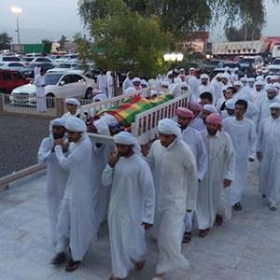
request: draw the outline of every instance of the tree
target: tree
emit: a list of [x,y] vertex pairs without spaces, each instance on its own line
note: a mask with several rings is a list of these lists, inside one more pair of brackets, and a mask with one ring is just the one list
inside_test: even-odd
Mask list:
[[92,34],[94,34],[94,44],[103,50],[103,54],[93,53],[93,58],[97,65],[102,68],[108,68],[117,71],[126,71],[130,70],[140,76],[152,76],[158,73],[164,67],[163,62],[163,56],[164,52],[168,51],[172,38],[172,36],[168,33],[160,30],[160,26],[159,19],[155,16],[148,18],[144,18],[136,12],[124,11],[118,15],[110,16],[100,19],[95,19],[93,26]]
[[50,44],[51,46],[52,43],[53,42],[48,39],[42,39],[41,42],[42,44],[49,45]]
[[237,28],[233,26],[226,29],[225,30],[225,34],[228,41],[235,41],[254,40],[259,40],[261,36],[261,29],[260,27],[256,27],[251,25],[243,24],[240,29]]
[[[219,24],[219,17],[225,19],[225,27],[230,27],[234,22],[239,21],[243,23],[251,23],[257,26],[262,27],[265,22],[265,0],[238,0],[155,0],[83,0],[79,0],[79,12],[84,24],[88,27],[92,19],[100,19],[118,13],[118,9],[115,9],[115,5],[118,4],[125,7],[125,9],[133,12],[137,12],[144,17],[149,17],[156,14],[160,20],[161,28],[165,31],[169,31],[176,36],[176,40],[183,40],[187,38],[191,31],[199,30],[208,28],[212,25]],[[273,1],[278,3],[278,0]]]
[[12,41],[12,37],[9,36],[8,33],[4,32],[2,33],[0,33],[0,50],[9,49],[10,49],[10,46]]
[[60,48],[62,51],[65,47],[65,43],[70,41],[67,40],[67,37],[64,35],[63,34],[58,42],[60,44]]

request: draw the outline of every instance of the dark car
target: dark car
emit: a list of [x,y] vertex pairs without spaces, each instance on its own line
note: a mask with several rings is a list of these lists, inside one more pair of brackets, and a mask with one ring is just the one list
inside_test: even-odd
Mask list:
[[20,72],[27,78],[32,79],[34,78],[34,69],[36,65],[37,65],[46,71],[50,69],[53,69],[55,66],[51,63],[40,63],[36,64],[31,64],[25,69]]
[[29,82],[19,71],[13,70],[1,70],[0,68],[0,92],[10,94],[14,88],[16,88],[25,84],[28,84]]
[[207,73],[211,73],[215,68],[219,67],[219,64],[223,61],[215,59],[211,60],[210,59],[208,60],[204,60],[200,66],[200,68],[203,72]]

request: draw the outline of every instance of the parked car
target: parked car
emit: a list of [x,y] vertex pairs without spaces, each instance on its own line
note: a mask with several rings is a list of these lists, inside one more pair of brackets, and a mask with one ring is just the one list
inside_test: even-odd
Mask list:
[[33,79],[34,77],[34,69],[36,65],[40,66],[42,68],[47,71],[48,70],[54,68],[54,65],[51,63],[40,63],[38,64],[30,64],[28,67],[21,71],[24,76],[30,79]]
[[36,57],[29,63],[33,64],[40,63],[52,63],[52,60],[46,57]]
[[0,69],[5,69],[16,70],[20,70],[18,71],[25,69],[25,65],[21,63],[17,62],[0,62]]
[[280,65],[280,58],[277,58],[276,60],[275,58],[271,64],[272,65]]
[[[95,83],[94,80],[90,79],[83,75],[74,72],[68,71],[69,72],[55,73],[47,73],[45,76],[46,85],[45,89],[45,93],[46,97],[51,97],[66,98],[73,97],[84,98],[88,99],[92,98],[92,91],[95,87]],[[10,99],[13,104],[24,104],[32,106],[36,104],[36,97],[35,99],[36,91],[36,86],[30,83],[30,84],[19,87],[13,90]]]
[[239,63],[241,66],[242,70],[246,69],[247,68],[251,65],[254,69],[258,69],[264,66],[264,62],[262,57],[260,56],[251,56],[249,57],[243,57],[239,62]]
[[5,56],[1,55],[0,58],[0,62],[20,62],[20,58],[15,56]]
[[12,92],[12,90],[18,87],[29,83],[29,82],[19,71],[11,70],[1,70],[0,68],[0,92],[6,93],[8,94]]
[[268,71],[268,75],[280,75],[280,64],[271,64],[267,66],[266,69]]
[[220,60],[215,60],[217,59],[210,60],[211,59],[207,60],[204,60],[200,66],[200,68],[203,72],[210,73],[216,68],[218,67],[220,62],[222,61]]

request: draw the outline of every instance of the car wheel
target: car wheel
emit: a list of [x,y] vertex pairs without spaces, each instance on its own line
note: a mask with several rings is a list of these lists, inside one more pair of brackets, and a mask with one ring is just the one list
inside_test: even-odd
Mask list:
[[47,99],[46,97],[46,102],[47,108],[54,108],[55,106],[55,97],[53,93],[49,93],[46,95]]
[[86,90],[85,97],[83,98],[88,99],[92,99],[93,97],[92,88],[89,88]]

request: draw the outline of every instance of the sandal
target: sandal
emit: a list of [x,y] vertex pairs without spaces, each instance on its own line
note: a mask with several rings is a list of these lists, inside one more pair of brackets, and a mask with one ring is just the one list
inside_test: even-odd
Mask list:
[[51,260],[51,264],[56,265],[58,265],[64,262],[66,258],[66,256],[64,252],[62,252],[57,254],[56,254],[54,258]]
[[74,261],[71,259],[67,265],[65,269],[67,272],[72,272],[78,268],[81,262],[82,261]]
[[192,233],[190,232],[185,232],[184,234],[182,243],[186,244],[189,243],[190,243],[192,237]]

